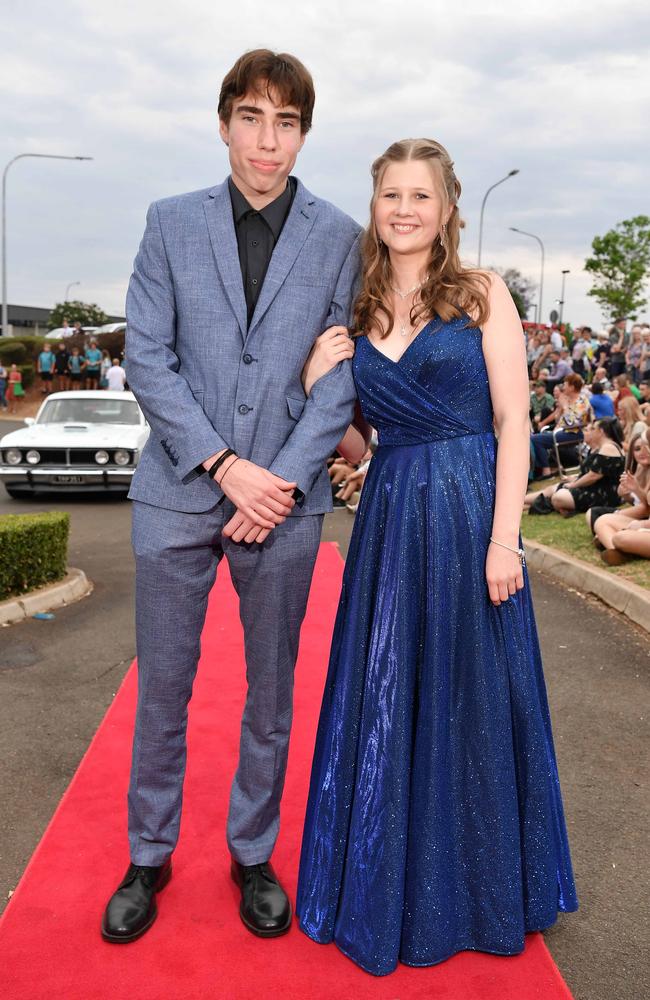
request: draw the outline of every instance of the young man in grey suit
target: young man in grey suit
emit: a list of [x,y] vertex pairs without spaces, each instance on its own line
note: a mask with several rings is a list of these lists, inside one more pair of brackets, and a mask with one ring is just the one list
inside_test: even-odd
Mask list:
[[221,557],[226,556],[240,601],[249,687],[242,721],[239,764],[232,787],[227,829],[233,877],[241,891],[240,917],[251,932],[269,938],[289,930],[292,909],[269,861],[277,837],[291,723],[294,665],[324,514],[331,509],[331,492],[325,462],[351,421],[355,395],[349,361],[344,361],[316,382],[306,399],[300,375],[316,337],[327,327],[349,324],[359,265],[359,226],[336,208],[312,195],[290,174],[311,124],[314,96],[311,75],[295,57],[259,50],[243,55],[224,79],[219,100],[220,133],[229,150],[231,177],[215,188],[161,200],[150,207],[127,298],[127,378],[152,428],[132,483],[133,516],[132,539],[136,562],[136,624],[139,688],[128,803],[131,865],[103,914],[102,935],[111,942],[131,942],[147,930],[156,918],[156,894],[171,877],[171,855],[178,837],[186,753],[186,723],[208,598]]

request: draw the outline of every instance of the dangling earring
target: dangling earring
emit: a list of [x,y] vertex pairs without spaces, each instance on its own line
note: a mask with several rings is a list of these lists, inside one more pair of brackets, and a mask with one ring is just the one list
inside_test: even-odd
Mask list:
[[440,241],[441,245],[446,253],[448,250],[448,241],[447,237],[446,224],[443,224],[440,235]]

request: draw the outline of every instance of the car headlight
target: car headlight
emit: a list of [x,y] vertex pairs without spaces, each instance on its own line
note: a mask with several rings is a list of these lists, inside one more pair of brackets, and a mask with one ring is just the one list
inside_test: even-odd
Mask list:
[[18,465],[22,460],[22,453],[19,449],[13,448],[9,448],[5,453],[6,461],[11,465]]
[[128,451],[121,449],[116,451],[115,450],[113,457],[116,464],[122,466],[129,464],[130,460],[130,455]]
[[39,463],[41,458],[40,453],[36,450],[32,449],[27,451],[26,458],[27,462],[32,465],[35,465]]
[[95,453],[95,460],[98,464],[103,465],[109,463],[109,455],[107,451],[103,450],[100,450]]

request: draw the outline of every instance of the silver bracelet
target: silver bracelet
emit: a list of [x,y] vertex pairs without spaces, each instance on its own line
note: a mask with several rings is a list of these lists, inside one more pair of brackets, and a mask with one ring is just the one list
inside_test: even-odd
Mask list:
[[514,548],[507,545],[496,540],[490,535],[490,541],[507,549],[518,555],[521,566],[525,565],[525,552],[523,548]]

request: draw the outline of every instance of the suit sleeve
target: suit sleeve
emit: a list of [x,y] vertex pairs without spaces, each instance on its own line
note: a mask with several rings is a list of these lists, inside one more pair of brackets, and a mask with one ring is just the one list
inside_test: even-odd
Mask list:
[[[352,420],[356,395],[350,361],[344,361],[314,383],[296,426],[269,467],[270,471],[290,482],[296,481],[301,492],[306,495],[312,488],[321,472],[325,461],[339,443]],[[340,325],[349,326],[352,318],[352,309],[359,279],[361,233],[356,238],[341,269],[325,326]]]
[[145,232],[136,257],[127,295],[126,368],[128,383],[181,482],[188,483],[202,472],[201,463],[213,454],[229,446],[211,424],[180,371],[180,362],[176,349],[176,310],[172,276],[164,245],[158,209],[154,202],[148,210]]

